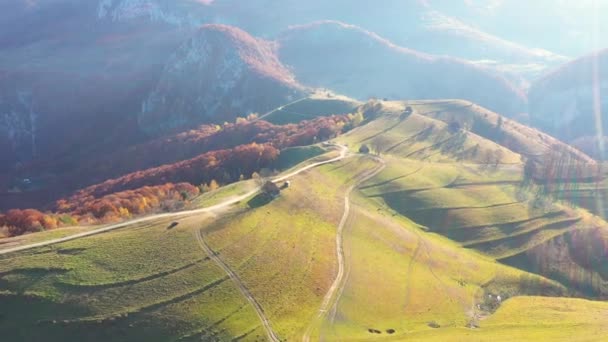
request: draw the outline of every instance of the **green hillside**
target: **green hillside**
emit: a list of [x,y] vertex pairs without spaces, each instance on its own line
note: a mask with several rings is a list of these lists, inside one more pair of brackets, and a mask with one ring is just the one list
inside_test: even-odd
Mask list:
[[362,103],[344,96],[340,96],[327,92],[317,91],[308,97],[280,107],[264,116],[263,119],[272,123],[280,125],[291,123],[297,123],[303,120],[308,120],[320,116],[326,116],[336,114],[346,114],[355,111]]
[[[352,109],[367,112],[365,124],[334,140],[349,147],[349,154],[342,160],[312,168],[289,178],[290,186],[282,190],[280,196],[262,205],[251,197],[219,210],[184,214],[131,225],[102,234],[10,254],[0,254],[0,335],[11,341],[64,341],[78,338],[89,341],[255,341],[276,340],[288,341],[445,340],[449,341],[598,340],[608,332],[605,324],[608,304],[598,301],[608,295],[605,254],[608,238],[606,221],[524,182],[524,160],[544,152],[536,139],[511,121],[498,131],[496,115],[474,106],[456,109],[451,101],[425,102],[386,102],[376,106],[373,112],[366,108]],[[216,205],[256,190],[256,182],[246,180],[203,195],[191,203],[192,209]],[[318,147],[291,151],[284,161],[289,173],[315,161],[338,157],[336,150],[320,156]],[[477,128],[488,126],[504,137],[519,131],[522,143],[513,146]],[[45,233],[26,237],[22,244],[57,237]],[[357,153],[362,145],[368,146],[374,155]],[[471,124],[464,119],[472,117],[482,122]]]

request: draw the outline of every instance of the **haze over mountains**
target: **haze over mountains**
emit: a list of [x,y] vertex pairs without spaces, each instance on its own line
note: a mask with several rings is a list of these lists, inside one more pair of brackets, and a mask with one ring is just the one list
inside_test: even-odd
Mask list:
[[[462,21],[471,18],[480,4],[468,6],[428,1],[383,1],[378,3],[343,1],[211,1],[109,0],[87,3],[68,0],[49,0],[29,1],[12,0],[4,2],[0,22],[5,29],[0,35],[3,98],[0,141],[3,147],[1,159],[5,170],[18,161],[26,161],[37,155],[68,153],[73,144],[98,145],[109,138],[93,134],[79,135],[82,130],[70,129],[73,115],[79,117],[79,127],[110,126],[121,121],[121,127],[138,115],[145,103],[151,103],[169,88],[167,76],[161,74],[180,57],[175,55],[179,45],[183,53],[188,40],[195,41],[199,26],[208,23],[222,23],[241,27],[250,34],[272,42],[291,25],[304,24],[320,20],[333,19],[361,27],[359,44],[374,44],[375,40],[362,32],[373,32],[412,52],[408,61],[399,66],[405,70],[395,70],[395,76],[418,65],[413,55],[435,54],[466,59],[491,68],[491,73],[497,74],[495,67],[500,68],[516,88],[524,85],[543,68],[559,64],[566,59],[559,54],[528,47],[518,42],[523,35],[509,41]],[[370,96],[407,95],[404,89],[372,90],[347,95]],[[473,67],[463,67],[471,72],[463,71],[458,82],[472,84],[479,81]],[[269,104],[254,104],[234,106],[235,111],[263,111]],[[424,74],[412,78],[413,87],[432,88],[432,80],[419,80],[429,76]],[[509,114],[526,112],[521,99],[515,99]],[[210,105],[200,98],[197,107],[186,111],[208,111]],[[129,138],[115,137],[111,140],[139,140],[137,128],[133,127]],[[458,62],[444,59],[441,68],[458,67]],[[54,132],[66,127],[61,142],[54,138]],[[99,122],[95,113],[104,113],[105,122]],[[221,44],[250,44],[228,40]],[[295,75],[297,81],[306,80],[306,75]],[[484,94],[472,94],[468,99],[475,100]],[[383,52],[369,49],[370,57]],[[500,7],[492,12],[494,17],[499,17]],[[278,15],[293,11],[298,15]],[[209,118],[213,113],[201,114]],[[485,78],[502,78],[494,75]],[[273,54],[266,48],[266,55]]]
[[608,73],[605,67],[608,65],[608,50],[601,50],[573,61],[549,73],[534,83],[529,92],[531,123],[551,134],[561,137],[567,141],[591,139],[596,143],[580,145],[590,149],[599,158],[605,158],[606,156],[603,151],[599,151],[599,137],[603,137],[608,127],[608,123],[605,119],[608,108],[608,101],[605,95],[608,90]]
[[456,340],[594,340],[607,334],[608,267],[608,174],[605,168],[608,50],[601,46],[608,3],[588,0],[135,0],[0,0],[0,337],[17,341],[247,341]]

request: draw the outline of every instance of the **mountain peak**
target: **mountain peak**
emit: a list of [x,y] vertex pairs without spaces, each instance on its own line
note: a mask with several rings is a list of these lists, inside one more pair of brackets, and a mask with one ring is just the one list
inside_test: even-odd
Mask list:
[[139,121],[141,127],[148,131],[165,130],[210,121],[217,122],[254,112],[266,111],[276,107],[300,93],[302,89],[288,69],[281,63],[275,53],[274,43],[256,38],[238,28],[219,24],[211,24],[203,26],[169,58],[159,82],[143,103]]

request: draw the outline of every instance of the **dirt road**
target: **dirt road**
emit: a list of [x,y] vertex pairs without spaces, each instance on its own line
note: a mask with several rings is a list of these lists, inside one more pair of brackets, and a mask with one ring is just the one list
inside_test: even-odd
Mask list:
[[325,296],[319,309],[316,317],[310,323],[302,339],[303,342],[309,342],[314,329],[317,323],[322,324],[323,319],[325,318],[329,309],[336,306],[344,287],[345,265],[345,260],[343,245],[343,231],[350,213],[350,196],[353,190],[361,184],[370,179],[382,171],[386,166],[384,161],[378,158],[374,159],[380,163],[380,166],[363,174],[356,182],[348,188],[344,196],[344,210],[342,218],[337,228],[336,239],[336,253],[338,265],[338,271],[335,279]]
[[[257,188],[247,193],[237,197],[233,197],[223,202],[216,205],[204,208],[170,213],[157,214],[136,219],[111,225],[101,228],[65,237],[27,245],[1,250],[0,255],[2,255],[61,243],[83,238],[95,235],[126,227],[134,224],[141,223],[164,218],[177,218],[191,215],[221,211],[252,196],[260,190],[260,187]],[[340,148],[340,156],[324,161],[318,162],[305,166],[287,174],[273,179],[274,182],[280,182],[313,168],[338,161],[344,159],[347,155],[348,150],[346,146],[338,145],[331,145]]]

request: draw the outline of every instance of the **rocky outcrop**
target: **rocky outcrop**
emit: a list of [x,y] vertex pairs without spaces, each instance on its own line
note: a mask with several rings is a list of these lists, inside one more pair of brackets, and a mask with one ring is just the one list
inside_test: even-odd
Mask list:
[[5,137],[12,150],[15,154],[28,155],[34,157],[36,156],[36,128],[38,121],[38,115],[34,109],[31,91],[25,89],[14,91],[5,91],[0,94],[0,135]]

